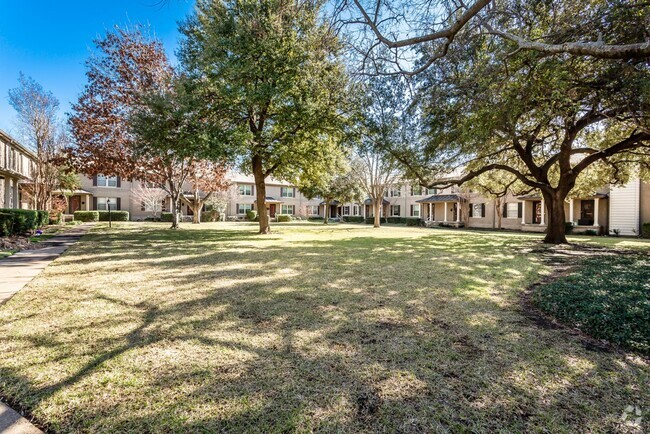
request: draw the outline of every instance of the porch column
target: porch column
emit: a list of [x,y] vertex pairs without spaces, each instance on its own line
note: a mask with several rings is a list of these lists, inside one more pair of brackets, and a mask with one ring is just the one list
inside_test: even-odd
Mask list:
[[594,201],[594,225],[595,227],[599,227],[599,199],[597,196]]
[[7,208],[12,208],[11,203],[11,181],[8,175],[5,179],[4,191],[5,195],[4,200],[4,207]]
[[365,203],[363,203],[362,208],[362,214],[365,221],[366,215],[366,207]]
[[433,221],[432,210],[432,203],[429,203],[428,206],[428,221]]
[[574,219],[574,200],[575,199],[571,198],[569,200],[569,222],[573,223]]
[[460,221],[461,206],[460,202],[457,202],[457,215],[456,222],[459,223]]
[[[526,202],[524,199],[522,202],[522,215],[521,224],[524,225],[525,225],[525,218]],[[498,212],[502,212],[502,210],[498,210]]]
[[543,199],[541,202],[541,218],[540,225],[545,225],[545,202]]
[[447,213],[448,203],[446,202],[444,202],[444,222],[447,222]]

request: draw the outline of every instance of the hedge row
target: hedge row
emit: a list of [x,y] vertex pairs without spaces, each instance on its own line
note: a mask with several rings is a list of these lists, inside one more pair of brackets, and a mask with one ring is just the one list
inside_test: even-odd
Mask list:
[[[129,211],[110,211],[110,217],[112,221],[129,221]],[[109,221],[109,211],[97,211],[99,214],[99,221]]]
[[292,218],[291,219],[291,215],[285,214],[279,214],[277,215],[276,216],[276,221],[279,222],[291,222]]
[[647,223],[643,223],[642,228],[642,237],[645,238],[650,238],[650,222],[645,222]]
[[99,221],[99,211],[75,211],[74,214],[74,221],[89,222],[95,222]]
[[0,236],[8,236],[29,233],[49,223],[49,212],[45,211],[14,209],[0,209]]
[[341,218],[344,222],[355,223],[363,223],[364,221],[364,217],[360,216],[345,216]]

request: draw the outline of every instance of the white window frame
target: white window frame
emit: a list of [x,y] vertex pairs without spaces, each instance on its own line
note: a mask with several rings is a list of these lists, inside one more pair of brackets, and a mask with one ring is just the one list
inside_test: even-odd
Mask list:
[[307,208],[307,214],[311,216],[315,216],[319,215],[319,206],[317,205],[308,205]]
[[117,176],[113,176],[97,175],[96,181],[97,187],[113,188],[117,188]]
[[506,205],[506,218],[510,219],[514,219],[518,218],[518,211],[519,203],[517,202],[508,202]]
[[116,211],[117,209],[117,198],[115,197],[97,197],[97,210],[100,211],[107,211],[108,209],[107,205],[107,201],[110,200],[110,207],[111,211]]
[[283,198],[295,198],[294,192],[294,188],[292,187],[281,187],[280,190],[280,196]]
[[295,205],[283,205],[285,204],[281,205],[281,214],[286,215],[294,215],[295,213]]
[[420,206],[418,205],[411,205],[411,216],[414,217],[420,217]]
[[[472,218],[484,218],[483,215],[483,203],[473,203],[471,204],[472,208]],[[478,213],[477,211],[478,208]]]
[[253,186],[250,184],[239,184],[238,187],[239,195],[242,196],[253,196]]
[[246,215],[248,211],[252,211],[252,206],[254,205],[247,203],[237,203],[236,205],[236,209],[237,215]]
[[360,215],[360,209],[359,205],[353,205],[352,209],[353,211],[353,215],[356,216]]

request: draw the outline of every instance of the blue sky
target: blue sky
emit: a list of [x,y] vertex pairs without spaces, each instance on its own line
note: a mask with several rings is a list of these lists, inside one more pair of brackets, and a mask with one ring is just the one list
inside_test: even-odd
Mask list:
[[124,26],[137,23],[148,24],[155,35],[162,40],[170,57],[175,62],[173,54],[177,47],[179,36],[177,23],[191,12],[194,2],[190,0],[79,0],[0,0],[0,128],[12,134],[16,134],[15,112],[8,102],[8,90],[17,86],[17,79],[20,71],[33,78],[58,98],[61,104],[61,117],[70,110],[70,103],[76,100],[86,81],[84,62],[89,56],[93,47],[92,41],[115,25]]

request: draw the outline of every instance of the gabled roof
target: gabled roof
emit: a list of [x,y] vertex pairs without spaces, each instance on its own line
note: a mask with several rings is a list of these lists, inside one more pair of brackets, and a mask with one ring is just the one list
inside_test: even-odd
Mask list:
[[[270,203],[275,204],[284,203],[280,200],[278,200],[273,197],[271,197],[267,196],[266,198],[265,196],[265,203],[269,204]],[[257,199],[255,199],[254,202],[257,202]]]
[[[371,199],[369,198],[364,201],[364,205],[371,205],[373,204]],[[384,205],[388,205],[391,203],[388,200],[384,199],[383,198],[382,204]]]
[[423,199],[416,201],[416,202],[420,203],[424,203],[447,202],[457,202],[461,201],[460,195],[455,194],[441,194],[437,195],[433,195]]

